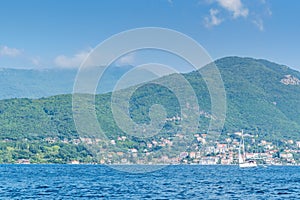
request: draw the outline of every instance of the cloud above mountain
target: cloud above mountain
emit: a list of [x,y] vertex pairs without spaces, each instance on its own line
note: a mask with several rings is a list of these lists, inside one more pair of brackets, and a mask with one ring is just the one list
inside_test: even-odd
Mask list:
[[22,50],[16,48],[12,48],[5,45],[3,46],[0,45],[0,56],[3,56],[14,57],[18,56],[22,54]]
[[82,51],[80,52],[75,54],[71,56],[62,55],[58,55],[54,60],[54,62],[56,65],[56,66],[64,68],[78,68],[81,64],[88,56],[90,52],[91,51]]
[[217,2],[221,7],[225,9],[231,13],[232,13],[234,18],[243,17],[247,17],[249,13],[249,10],[242,4],[241,0],[217,0]]
[[228,19],[232,20],[236,20],[240,18],[247,20],[256,26],[260,31],[264,31],[264,18],[272,16],[272,12],[266,0],[259,0],[249,1],[245,4],[246,1],[238,0],[206,0],[205,2],[212,6],[209,10],[209,14],[204,17],[204,23],[205,27],[210,28],[221,24]]

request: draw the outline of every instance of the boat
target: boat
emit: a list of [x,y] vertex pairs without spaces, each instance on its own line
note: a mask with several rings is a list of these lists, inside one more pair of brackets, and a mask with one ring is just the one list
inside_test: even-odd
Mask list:
[[246,154],[244,142],[243,132],[242,130],[240,143],[239,150],[239,167],[242,168],[250,168],[257,167],[257,164],[255,160],[251,160],[246,158]]

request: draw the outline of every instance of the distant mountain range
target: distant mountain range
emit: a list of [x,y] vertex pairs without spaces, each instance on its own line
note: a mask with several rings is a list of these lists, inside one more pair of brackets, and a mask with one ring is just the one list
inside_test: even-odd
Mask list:
[[[74,81],[77,73],[77,69],[57,69],[59,68],[37,70],[33,69],[20,69],[2,68],[0,71],[0,99],[19,98],[36,98],[47,97],[60,94],[68,94],[72,93]],[[110,66],[103,76],[103,79],[99,82],[99,86],[96,93],[103,93],[107,92],[112,91],[113,87],[118,79],[126,72],[132,68],[132,66]]]

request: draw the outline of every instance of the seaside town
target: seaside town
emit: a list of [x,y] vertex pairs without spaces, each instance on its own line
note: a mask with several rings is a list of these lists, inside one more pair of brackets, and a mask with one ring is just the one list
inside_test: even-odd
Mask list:
[[[232,137],[225,138],[225,142],[217,142],[211,143],[206,140],[207,134],[194,134],[195,142],[186,151],[180,152],[179,156],[173,157],[169,157],[166,155],[162,155],[157,157],[151,156],[154,148],[162,148],[167,147],[172,148],[173,143],[170,139],[162,138],[158,141],[154,140],[148,143],[142,152],[134,148],[130,149],[128,153],[121,152],[109,153],[106,158],[100,160],[101,163],[118,163],[129,164],[136,160],[131,158],[138,158],[137,164],[165,163],[172,164],[189,164],[212,165],[220,164],[227,165],[238,164],[238,160],[240,144],[240,140]],[[265,140],[256,141],[251,135],[247,134],[243,137],[249,137],[250,143],[246,144],[246,149],[250,149],[245,154],[246,158],[249,159],[256,160],[257,163],[267,165],[299,165],[300,149],[300,141],[288,140],[282,140],[280,146],[269,141]],[[118,142],[126,140],[126,137],[118,137],[117,142],[115,140],[111,140],[111,144],[114,145]],[[235,135],[239,135],[242,133],[235,133]],[[117,159],[121,157],[121,160]]]
[[[92,164],[188,164],[211,165],[233,165],[238,164],[241,132],[239,132],[226,136],[221,143],[221,141],[210,142],[206,134],[193,134],[193,143],[183,151],[176,149],[176,143],[173,139],[161,137],[161,138],[147,142],[146,143],[135,148],[134,147],[130,148],[128,144],[132,142],[125,136],[119,136],[114,140],[110,140],[109,143],[104,145],[100,139],[84,138],[70,140],[64,140],[60,142],[78,145],[83,143],[88,148],[99,148],[97,156],[98,160]],[[265,165],[300,165],[300,141],[288,140],[281,140],[278,142],[273,142],[261,139],[261,140],[250,134],[244,134],[245,140],[245,155],[247,159],[255,160],[258,164]],[[58,142],[58,138],[45,138],[46,142],[54,144]],[[79,160],[72,160],[69,164],[78,164],[83,163]],[[21,160],[18,162],[28,164],[29,160]],[[177,134],[176,137],[182,139],[183,135]],[[169,149],[166,151],[159,151],[163,149]],[[127,145],[127,149],[123,147]],[[171,148],[175,149],[173,152]]]
[[[41,142],[48,145],[47,150],[54,157],[59,154],[62,145],[68,145],[82,147],[86,148],[88,152],[91,152],[89,159],[75,158],[70,157],[68,164],[187,164],[210,165],[237,165],[239,162],[239,155],[241,147],[241,135],[245,140],[244,148],[245,150],[244,155],[246,159],[255,161],[258,165],[300,165],[300,141],[292,140],[269,141],[250,134],[242,134],[240,131],[232,134],[228,134],[216,140],[212,140],[207,134],[196,134],[192,135],[191,142],[188,146],[184,146],[181,142],[184,138],[184,134],[176,134],[174,138],[162,137],[141,142],[135,141],[124,135],[115,136],[115,139],[104,141],[100,139],[93,138],[63,139],[47,137]],[[14,163],[23,164],[40,163],[32,160],[30,157],[15,160]],[[45,160],[41,163],[50,163]],[[56,163],[55,158],[52,162]],[[4,142],[9,143],[9,141]]]

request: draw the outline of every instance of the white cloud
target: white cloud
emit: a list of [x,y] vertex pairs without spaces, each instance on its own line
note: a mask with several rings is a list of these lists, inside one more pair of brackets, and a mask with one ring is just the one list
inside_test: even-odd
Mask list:
[[223,19],[219,18],[218,18],[217,14],[219,13],[219,10],[215,9],[210,9],[210,16],[208,16],[204,18],[205,26],[208,27],[216,26],[222,23]]
[[207,4],[211,4],[215,6],[215,8],[210,8],[210,14],[204,17],[205,26],[208,28],[219,25],[227,19],[226,12],[230,14],[232,21],[242,17],[253,24],[261,31],[265,31],[264,22],[265,18],[272,16],[272,12],[270,8],[269,4],[267,0],[260,0],[254,1],[246,5],[244,4],[242,0],[202,0],[202,2],[206,2]]
[[260,19],[256,19],[252,21],[254,25],[256,25],[260,31],[264,31],[264,25],[263,20],[259,18]]
[[[206,2],[210,4],[212,3],[216,3],[220,6],[221,10],[225,10],[233,14],[233,19],[235,19],[239,17],[244,17],[246,18],[248,16],[249,12],[248,8],[247,8],[242,4],[241,0],[206,0]],[[205,26],[208,28],[221,24],[225,19],[220,17],[220,9],[215,9],[211,8],[210,11],[210,15],[205,17],[204,18]]]
[[173,0],[167,0],[170,5],[174,4],[173,3]]
[[128,54],[127,54],[123,56],[116,61],[116,65],[120,66],[127,65],[133,65],[135,61],[135,55],[134,53],[130,53]]
[[91,51],[83,51],[69,57],[64,55],[60,55],[55,58],[54,62],[57,66],[65,68],[78,68],[81,64],[88,56],[90,52]]
[[270,8],[268,7],[267,6],[266,12],[268,16],[272,16],[272,12]]
[[217,0],[218,4],[225,9],[233,13],[233,17],[235,18],[242,17],[247,17],[249,13],[249,10],[246,8],[244,6],[240,0]]
[[30,58],[30,60],[32,63],[33,64],[36,66],[40,66],[41,64],[41,59],[38,57],[32,57],[34,58]]
[[18,49],[14,48],[11,48],[7,46],[0,46],[0,56],[5,56],[14,57],[18,56],[22,54],[22,51]]

